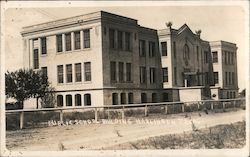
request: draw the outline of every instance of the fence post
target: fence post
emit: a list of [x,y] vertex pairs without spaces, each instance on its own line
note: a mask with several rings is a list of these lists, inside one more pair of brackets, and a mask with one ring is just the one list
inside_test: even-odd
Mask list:
[[98,119],[98,115],[97,108],[95,108],[95,121],[96,123]]
[[234,100],[233,103],[233,108],[237,107],[236,106],[236,100]]
[[60,122],[63,123],[63,110],[60,110]]
[[198,102],[197,105],[197,109],[199,112],[200,106],[200,102]]
[[224,110],[225,108],[225,102],[222,102],[223,108]]
[[168,105],[165,105],[165,114],[169,113],[168,112]]
[[110,119],[110,115],[109,106],[107,111],[108,113],[108,119]]
[[185,104],[183,102],[182,107],[182,112],[185,112],[185,105],[184,107]]
[[211,102],[211,110],[215,109],[214,108],[214,104],[215,103]]
[[22,129],[24,124],[24,112],[22,112],[24,111],[20,112],[20,129]]
[[145,105],[145,116],[148,116],[147,109],[147,105]]
[[125,116],[124,115],[124,105],[122,108],[122,119],[123,121]]

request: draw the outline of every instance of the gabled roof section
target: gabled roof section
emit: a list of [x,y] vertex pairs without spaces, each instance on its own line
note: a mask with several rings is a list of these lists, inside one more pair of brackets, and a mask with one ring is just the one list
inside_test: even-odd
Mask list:
[[186,23],[184,24],[177,30],[177,34],[179,34],[186,30],[190,31],[192,34],[197,35],[193,33],[191,29],[190,29]]

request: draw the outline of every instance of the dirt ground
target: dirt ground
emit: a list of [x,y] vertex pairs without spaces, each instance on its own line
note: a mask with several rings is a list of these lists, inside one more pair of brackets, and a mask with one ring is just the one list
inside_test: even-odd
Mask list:
[[110,148],[113,146],[157,136],[182,133],[184,132],[193,130],[194,126],[198,129],[205,128],[221,124],[228,124],[240,121],[245,120],[245,110],[238,110],[229,112],[215,113],[209,112],[209,114],[205,114],[204,112],[186,113],[167,115],[152,115],[146,118],[142,121],[138,121],[134,118],[130,118],[129,120],[133,124],[94,124],[82,125],[56,126],[43,128],[27,129],[6,132],[6,145],[9,150],[26,150],[30,151],[37,150],[76,150],[91,149],[98,150]]

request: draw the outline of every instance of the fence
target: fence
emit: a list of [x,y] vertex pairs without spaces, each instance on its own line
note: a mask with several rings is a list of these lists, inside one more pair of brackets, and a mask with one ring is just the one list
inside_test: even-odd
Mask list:
[[245,106],[245,99],[243,98],[239,98],[237,99],[231,99],[209,100],[193,101],[185,102],[166,102],[154,103],[132,104],[116,105],[94,106],[86,106],[59,108],[53,108],[31,109],[10,110],[6,110],[6,114],[11,114],[18,113],[20,122],[19,123],[19,127],[21,130],[24,126],[24,117],[25,113],[32,112],[47,112],[52,111],[59,112],[60,122],[63,122],[63,116],[64,112],[68,111],[83,110],[93,110],[94,112],[94,119],[97,123],[98,119],[98,112],[102,111],[103,110],[109,114],[109,112],[114,110],[117,111],[121,112],[121,115],[122,121],[125,117],[125,110],[129,109],[142,108],[143,108],[144,112],[144,116],[148,116],[149,110],[149,108],[155,106],[159,106],[164,107],[164,113],[167,114],[169,113],[169,109],[179,108],[180,112],[189,112],[203,110],[213,110],[219,108],[223,109],[230,108]]

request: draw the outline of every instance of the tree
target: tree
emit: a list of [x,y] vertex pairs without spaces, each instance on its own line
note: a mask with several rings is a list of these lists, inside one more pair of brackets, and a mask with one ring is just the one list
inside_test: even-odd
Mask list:
[[36,71],[29,69],[30,70],[25,69],[21,69],[13,72],[8,72],[5,74],[6,86],[6,93],[7,97],[11,97],[16,99],[20,108],[22,109],[23,107],[23,102],[28,99],[34,97],[32,98],[37,98],[38,103],[38,99],[44,96],[49,85],[47,77],[40,71]]
[[47,88],[45,95],[42,97],[41,98],[41,104],[42,108],[50,108],[55,107],[56,103],[55,89],[51,87]]

